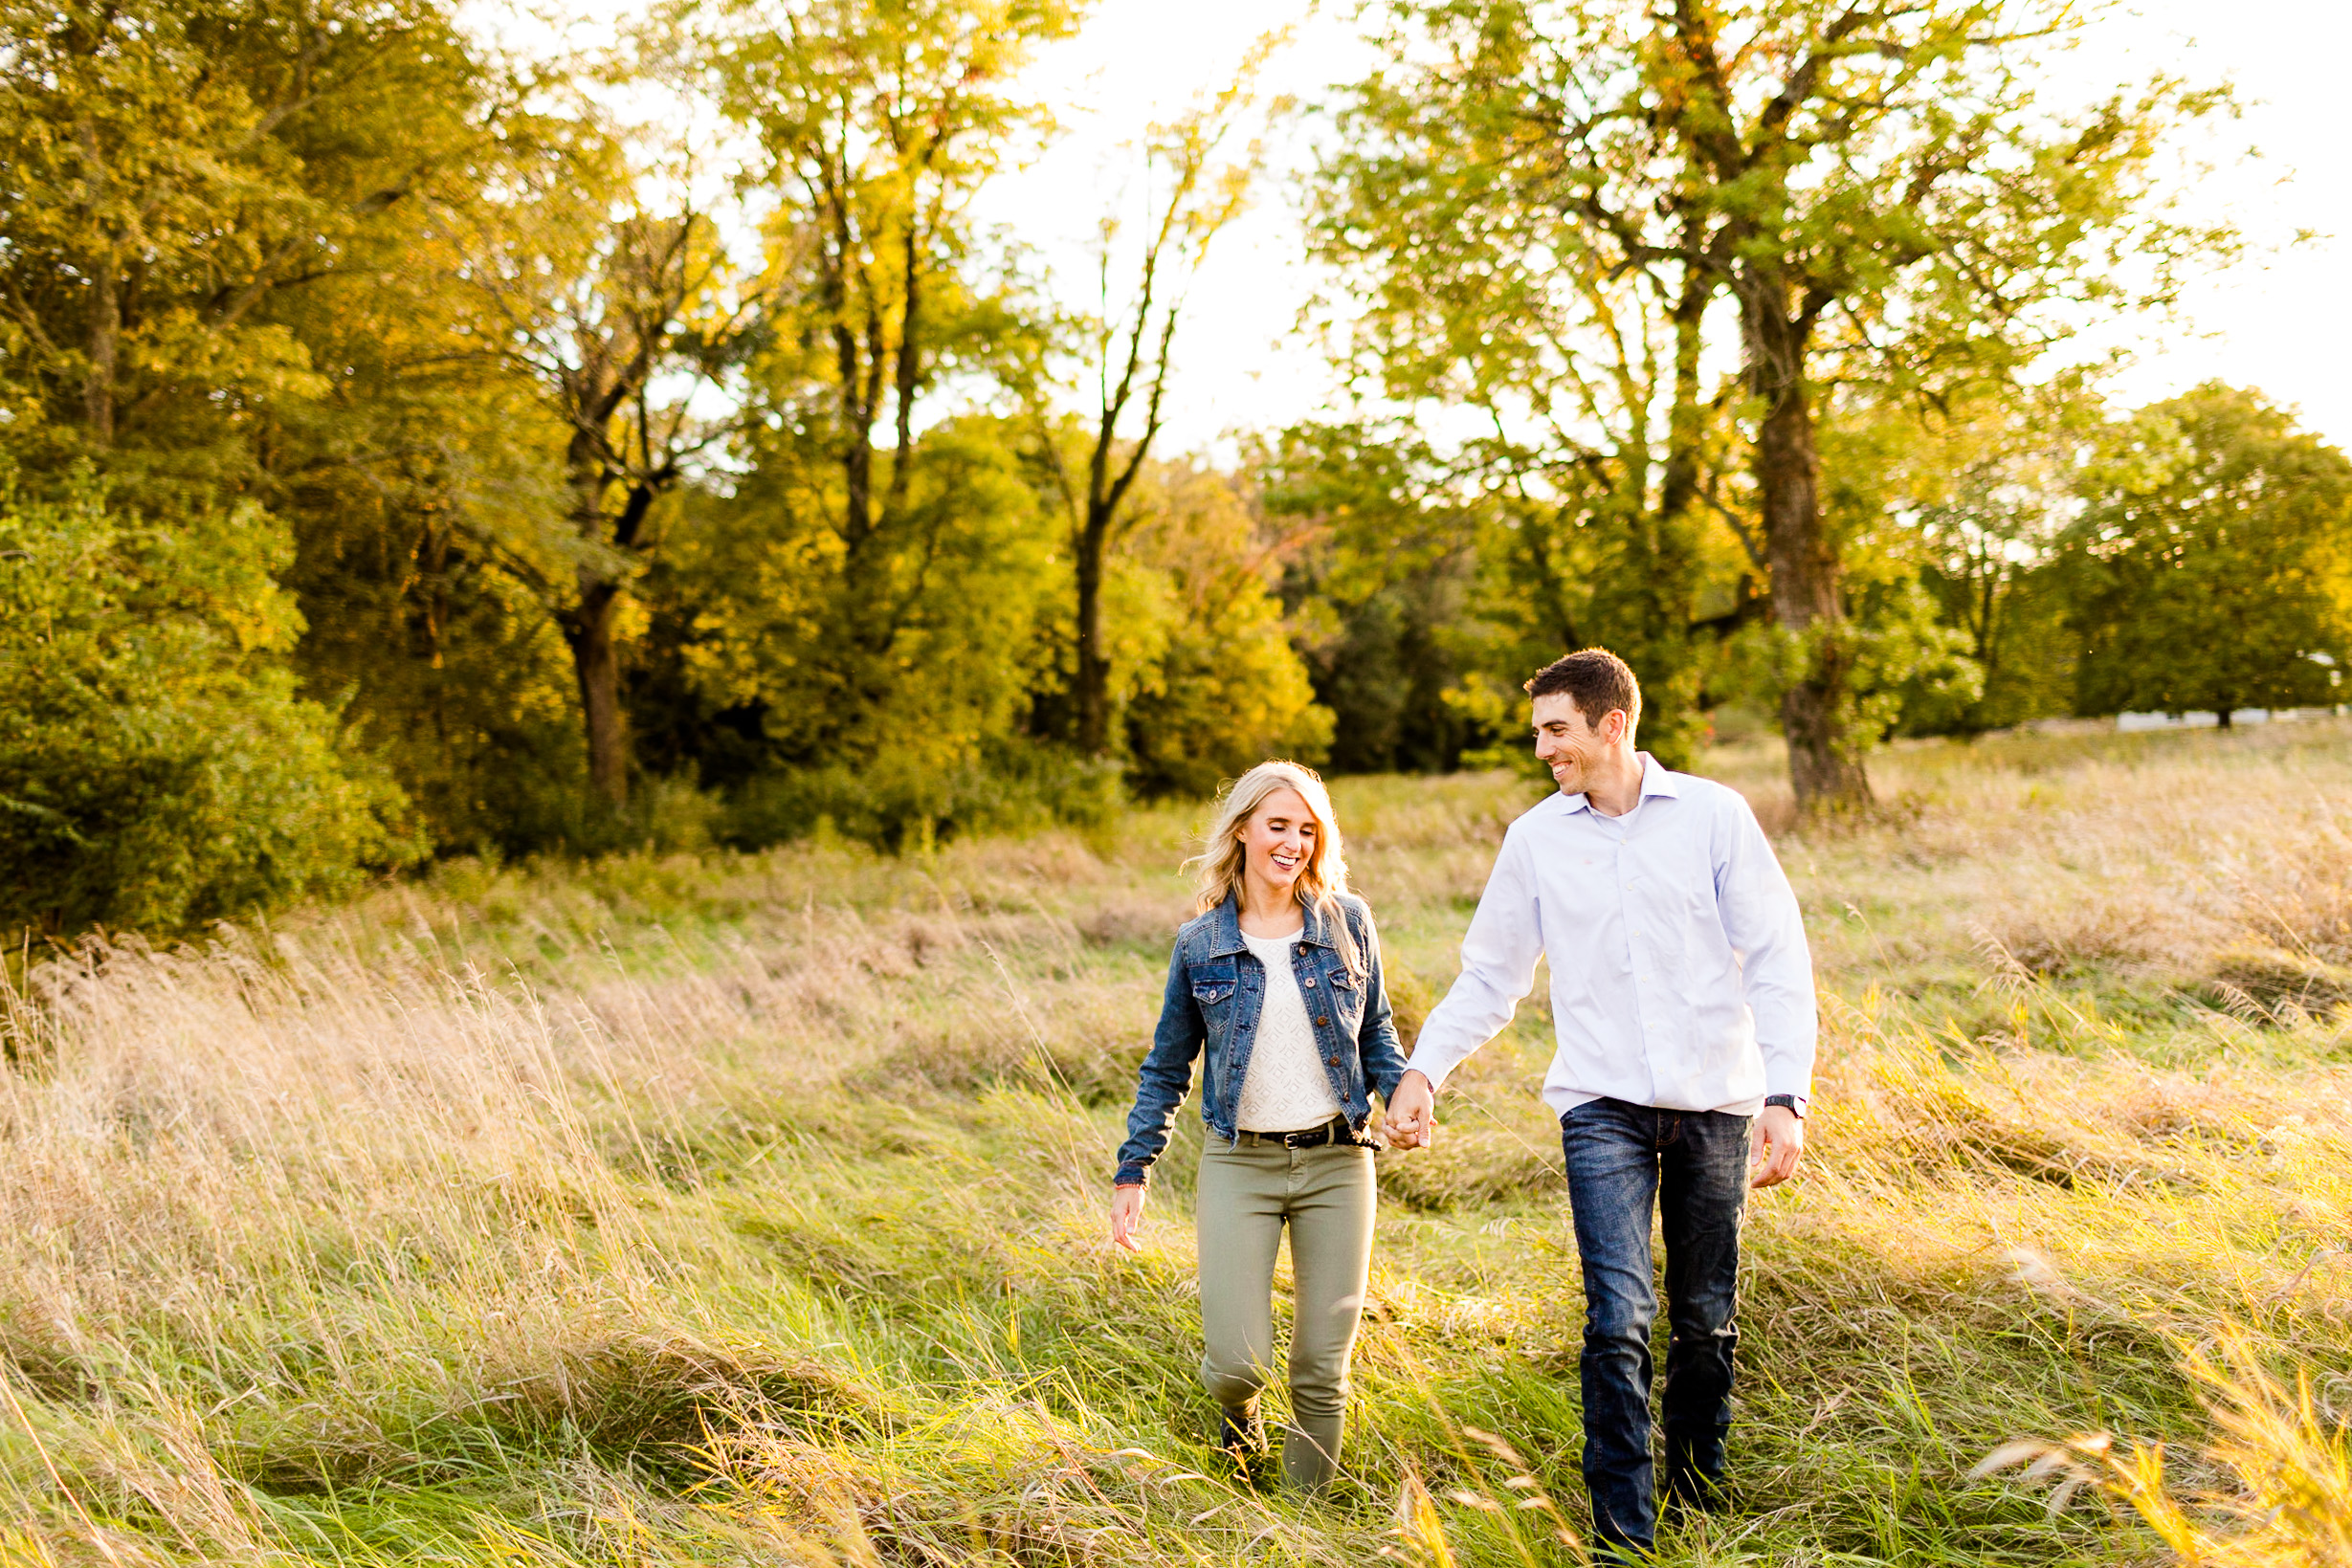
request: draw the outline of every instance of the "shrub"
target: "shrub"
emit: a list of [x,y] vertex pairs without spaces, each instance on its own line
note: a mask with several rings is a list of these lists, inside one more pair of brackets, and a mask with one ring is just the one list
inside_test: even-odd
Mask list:
[[1089,761],[1052,747],[1000,742],[970,758],[943,764],[925,751],[892,751],[862,766],[840,764],[763,775],[743,785],[714,828],[715,837],[732,848],[758,849],[810,835],[825,825],[848,837],[895,852],[971,833],[1032,831],[1058,824],[1084,828],[1101,828],[1115,817],[1121,804],[1121,767],[1114,760]]
[[0,497],[0,708],[11,719],[0,739],[0,928],[66,932],[101,924],[170,934],[352,881],[365,868],[413,858],[417,850],[390,826],[405,803],[396,787],[367,765],[342,755],[336,713],[300,696],[282,658],[301,625],[274,575],[288,555],[282,526],[256,506],[200,516],[168,528],[124,522],[86,492],[56,504]]

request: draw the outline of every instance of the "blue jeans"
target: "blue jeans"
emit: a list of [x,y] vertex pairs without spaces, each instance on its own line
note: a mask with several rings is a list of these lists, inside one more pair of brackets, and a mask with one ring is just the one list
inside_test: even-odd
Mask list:
[[1669,1493],[1680,1501],[1705,1507],[1721,1481],[1737,1336],[1734,1321],[1739,1236],[1746,1187],[1750,1119],[1738,1115],[1660,1110],[1604,1097],[1573,1108],[1561,1118],[1568,1185],[1586,1300],[1586,1319],[1580,1367],[1585,1430],[1583,1469],[1591,1496],[1595,1534],[1606,1547],[1647,1552],[1653,1547],[1656,1518],[1649,1403],[1652,1376],[1651,1334],[1657,1309],[1651,1241],[1653,1206],[1660,1212],[1666,1249],[1666,1289],[1671,1335],[1663,1403]]

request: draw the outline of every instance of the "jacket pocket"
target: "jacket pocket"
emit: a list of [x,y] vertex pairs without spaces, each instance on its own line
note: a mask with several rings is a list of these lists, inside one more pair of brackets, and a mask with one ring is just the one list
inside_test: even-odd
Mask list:
[[1232,996],[1237,986],[1237,973],[1230,960],[1196,968],[1189,977],[1191,992],[1197,1004],[1205,1008],[1222,1004]]

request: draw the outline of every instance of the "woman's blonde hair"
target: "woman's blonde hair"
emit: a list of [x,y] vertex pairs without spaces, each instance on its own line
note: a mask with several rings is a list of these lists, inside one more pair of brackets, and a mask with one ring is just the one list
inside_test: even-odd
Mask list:
[[1319,825],[1314,846],[1294,887],[1301,906],[1313,908],[1352,970],[1362,966],[1338,901],[1348,890],[1343,843],[1327,789],[1315,770],[1288,761],[1267,761],[1242,774],[1224,793],[1202,852],[1186,863],[1196,869],[1196,914],[1213,909],[1230,897],[1241,898],[1247,860],[1245,838],[1247,825],[1273,793],[1283,788],[1297,790]]

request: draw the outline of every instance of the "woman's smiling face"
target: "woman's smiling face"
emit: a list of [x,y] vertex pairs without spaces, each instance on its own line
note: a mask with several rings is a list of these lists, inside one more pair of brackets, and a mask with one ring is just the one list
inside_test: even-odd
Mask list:
[[1311,861],[1320,834],[1320,826],[1301,794],[1286,785],[1270,793],[1246,823],[1243,833],[1248,875],[1278,893],[1290,891]]

